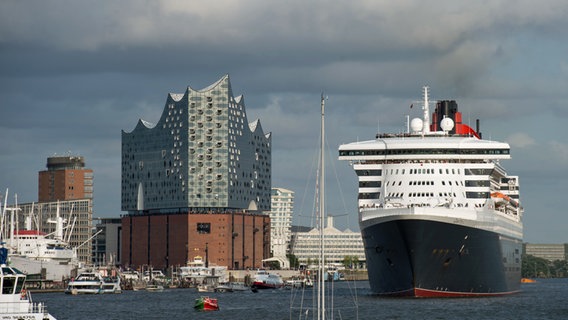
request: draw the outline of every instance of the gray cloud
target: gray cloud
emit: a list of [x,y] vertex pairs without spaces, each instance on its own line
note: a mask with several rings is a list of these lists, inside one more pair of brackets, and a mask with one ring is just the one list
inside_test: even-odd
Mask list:
[[[405,129],[405,115],[416,116],[421,112],[408,106],[421,97],[421,87],[429,84],[434,99],[456,99],[467,120],[481,119],[484,137],[500,140],[528,137],[535,143],[513,150],[513,160],[504,164],[521,177],[527,225],[536,221],[537,214],[555,215],[552,209],[542,214],[541,199],[560,190],[550,187],[550,178],[564,179],[566,146],[558,134],[568,119],[567,64],[568,45],[564,44],[568,6],[564,1],[517,1],[514,6],[508,1],[473,2],[439,1],[293,1],[281,2],[223,0],[205,4],[201,1],[7,1],[0,2],[0,148],[0,187],[19,192],[21,201],[37,200],[37,172],[44,169],[47,156],[69,152],[85,156],[88,166],[95,171],[95,212],[101,216],[118,216],[120,208],[120,130],[131,131],[139,118],[155,123],[160,117],[168,92],[184,92],[187,86],[204,88],[229,72],[235,95],[244,93],[249,121],[259,117],[265,131],[273,132],[273,185],[296,190],[298,214],[309,215],[310,205],[313,160],[319,133],[319,96],[323,90],[329,97],[326,119],[331,162],[337,169],[328,171],[330,183],[338,177],[347,184],[333,193],[345,195],[345,206],[337,195],[331,205],[336,213],[350,211],[349,221],[340,222],[356,229],[355,176],[347,164],[335,161],[338,144],[373,138],[376,132],[399,132]],[[564,233],[549,233],[527,226],[526,241],[568,242]],[[547,198],[550,208],[559,207],[560,196]],[[539,154],[555,155],[558,159],[543,159]],[[534,164],[547,160],[548,167]]]

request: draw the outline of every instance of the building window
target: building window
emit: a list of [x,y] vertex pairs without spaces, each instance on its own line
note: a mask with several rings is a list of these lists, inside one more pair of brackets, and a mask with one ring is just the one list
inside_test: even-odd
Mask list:
[[197,232],[200,234],[210,234],[211,228],[211,224],[209,223],[197,223]]

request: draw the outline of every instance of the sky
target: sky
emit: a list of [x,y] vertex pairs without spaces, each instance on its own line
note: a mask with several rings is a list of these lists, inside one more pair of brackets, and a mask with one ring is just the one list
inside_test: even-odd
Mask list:
[[272,1],[254,0],[182,1],[166,0],[144,1],[4,0],[0,2],[0,194],[9,189],[8,203],[13,203],[15,193],[19,203],[37,201],[38,172],[46,169],[47,158],[56,155],[82,155],[94,173],[94,217],[120,217],[121,213],[121,130],[132,132],[139,118],[156,123],[160,118],[168,93],[184,93],[188,87],[201,90],[229,73],[234,94],[244,96],[249,122],[259,118],[264,130],[272,133],[272,186],[295,190],[294,224],[310,225],[314,202],[315,167],[319,145],[320,117],[320,95],[325,91],[327,156],[326,183],[328,212],[336,217],[336,227],[357,230],[357,180],[348,164],[337,160],[339,144],[372,139],[379,132],[402,132],[407,118],[420,116],[420,108],[408,108],[421,98],[421,87],[430,86],[431,99],[456,99],[467,123],[480,119],[483,138],[509,142],[513,159],[501,162],[509,174],[520,176],[522,205],[524,209],[524,241],[534,243],[568,243],[568,212],[565,199],[568,183],[568,141],[563,134],[568,122],[568,2],[561,0],[480,1],[358,0]]

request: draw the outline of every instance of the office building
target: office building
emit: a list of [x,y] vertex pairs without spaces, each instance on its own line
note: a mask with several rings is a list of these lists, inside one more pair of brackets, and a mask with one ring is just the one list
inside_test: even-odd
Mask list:
[[568,254],[568,244],[538,244],[526,243],[523,245],[524,249],[524,253],[530,255],[541,258],[551,261],[561,260],[567,260]]
[[47,159],[47,170],[39,171],[38,198],[38,202],[53,202],[59,200],[93,199],[93,170],[85,168],[85,162],[83,156],[54,156]]
[[96,218],[95,233],[92,243],[93,259],[92,264],[96,266],[116,266],[121,264],[120,257],[120,247],[122,228],[122,220],[119,218]]
[[[357,267],[364,267],[366,263],[361,233],[348,230],[340,231],[333,226],[333,216],[327,216],[327,226],[323,229],[326,260],[325,264],[343,264],[346,258],[357,261]],[[301,264],[306,266],[317,263],[320,257],[321,247],[320,232],[318,228],[314,228],[306,232],[296,232],[294,235],[294,243],[292,251]]]
[[270,228],[270,218],[264,214],[270,209],[271,181],[271,135],[264,133],[259,120],[248,122],[243,96],[233,96],[229,75],[225,75],[218,81],[204,89],[196,90],[190,87],[182,94],[169,93],[160,120],[155,124],[140,119],[132,132],[122,132],[122,210],[127,212],[123,219],[122,263],[133,266],[148,264],[160,268],[184,264],[200,250],[202,257],[206,247],[212,262],[232,268],[258,267],[269,254]]

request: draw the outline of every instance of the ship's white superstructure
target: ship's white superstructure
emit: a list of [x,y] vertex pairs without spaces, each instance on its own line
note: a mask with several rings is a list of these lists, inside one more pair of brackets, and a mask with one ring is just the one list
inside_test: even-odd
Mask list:
[[69,244],[69,240],[72,230],[68,227],[64,226],[65,221],[60,217],[58,209],[55,221],[47,221],[56,224],[55,232],[52,234],[47,234],[32,228],[33,212],[30,212],[26,218],[24,230],[17,229],[18,222],[14,220],[15,212],[19,211],[17,204],[12,207],[4,206],[3,211],[3,227],[4,233],[2,237],[6,243],[5,245],[10,251],[9,264],[28,274],[42,274],[44,280],[56,281],[57,282],[68,279],[73,276],[77,269],[80,265],[77,256],[76,251]]

